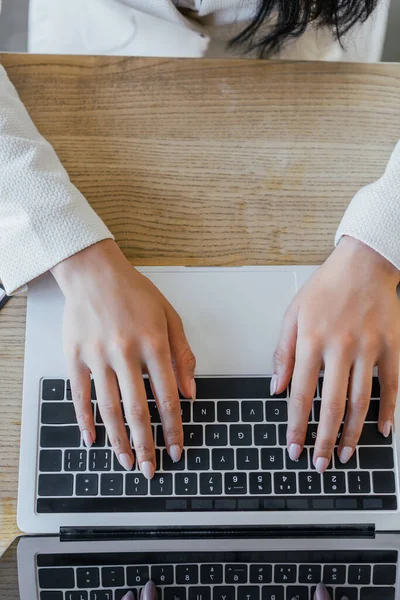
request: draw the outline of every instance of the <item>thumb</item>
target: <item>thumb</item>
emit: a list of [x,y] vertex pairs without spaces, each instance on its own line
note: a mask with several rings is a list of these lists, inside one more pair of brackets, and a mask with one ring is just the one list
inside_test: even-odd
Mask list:
[[297,326],[298,312],[297,303],[292,302],[286,312],[284,317],[279,340],[275,350],[273,359],[274,365],[274,373],[271,382],[271,394],[280,393],[287,388],[293,373],[295,361],[295,357],[297,338]]
[[168,335],[173,365],[179,389],[183,396],[195,400],[196,396],[196,385],[194,375],[196,364],[196,360],[185,335],[182,321],[179,315],[170,304],[166,301],[165,308],[168,330]]

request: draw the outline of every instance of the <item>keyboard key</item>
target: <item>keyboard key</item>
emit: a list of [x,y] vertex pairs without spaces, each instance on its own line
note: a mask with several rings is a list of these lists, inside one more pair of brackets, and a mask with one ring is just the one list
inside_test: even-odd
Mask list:
[[205,471],[210,468],[210,451],[207,449],[189,449],[187,452],[187,466],[188,470],[194,471],[198,470]]
[[279,448],[270,449],[264,448],[261,451],[261,465],[263,470],[278,470],[283,469],[283,450]]
[[359,460],[361,469],[394,469],[393,450],[391,447],[361,447],[359,450]]
[[225,494],[230,495],[239,495],[247,493],[247,478],[246,473],[240,473],[236,472],[234,473],[225,473]]
[[313,405],[313,409],[314,421],[319,422],[320,418],[321,404],[321,400],[314,400]]
[[285,455],[286,459],[286,469],[295,470],[307,470],[308,468],[308,454],[307,449],[303,449],[302,453],[297,461],[292,461],[289,456],[288,451],[287,449]]
[[123,567],[102,567],[101,571],[102,583],[102,587],[123,587],[125,584],[125,576]]
[[287,412],[287,401],[281,401],[269,400],[265,403],[266,417],[266,422],[287,422],[288,417]]
[[347,463],[343,464],[340,460],[337,451],[338,449],[339,448],[335,447],[334,454],[335,464],[335,468],[338,470],[353,470],[357,469],[358,465],[357,460],[357,451],[355,451],[350,459]]
[[150,495],[172,495],[172,474],[168,473],[156,473],[154,477],[150,482]]
[[239,420],[239,402],[235,401],[221,401],[217,403],[217,422],[229,423],[238,422]]
[[122,495],[123,491],[123,474],[101,474],[101,483],[100,487],[102,496],[115,496]]
[[207,586],[197,586],[199,587],[194,586],[189,588],[189,600],[210,600],[211,598],[211,588]]
[[46,401],[62,401],[64,398],[65,384],[64,380],[54,379],[49,380],[43,380],[42,385],[42,399]]
[[370,584],[371,576],[371,565],[350,565],[348,568],[348,583],[351,584],[361,585]]
[[375,398],[380,399],[380,385],[378,377],[373,377],[372,381],[372,385],[371,398]]
[[314,583],[318,584],[321,580],[321,565],[299,565],[299,583],[308,583],[310,584]]
[[77,424],[75,409],[73,403],[47,402],[42,404],[41,409],[41,423],[46,424],[60,424],[58,425]]
[[279,445],[284,446],[286,447],[287,443],[287,424],[279,424],[278,427]]
[[211,473],[213,474],[205,473],[200,473],[200,495],[222,495],[222,473]]
[[197,473],[175,473],[175,493],[177,496],[184,495],[197,495]]
[[92,568],[78,568],[76,573],[77,579],[77,588],[96,588],[100,586],[100,573],[98,568],[90,567]]
[[283,586],[263,586],[262,589],[262,600],[285,600],[284,595],[285,594]]
[[299,473],[299,490],[301,494],[307,494],[311,495],[314,494],[321,494],[321,475],[315,471],[313,472]]
[[62,591],[41,591],[40,594],[40,600],[64,600],[64,595]]
[[156,432],[156,443],[157,447],[161,448],[166,447],[162,425],[159,425],[155,428]]
[[149,401],[148,404],[151,422],[153,424],[158,423],[156,424],[161,423],[161,419],[156,402]]
[[[118,459],[116,455],[114,453],[113,455],[113,470],[119,472],[125,473],[126,471],[126,469],[120,464]],[[138,468],[136,461],[135,453],[133,451],[134,459],[134,465],[132,470],[135,470],[135,468]]]
[[76,496],[92,496],[97,495],[98,491],[98,474],[78,474],[76,477]]
[[39,474],[38,495],[41,496],[47,496],[51,497],[62,496],[72,496],[73,492],[73,475],[69,474]]
[[91,399],[93,400],[97,400],[97,396],[96,392],[95,383],[93,379],[91,381]]
[[307,428],[305,443],[306,446],[311,446],[311,447],[315,446],[315,441],[316,441],[318,425],[316,424],[309,424]]
[[395,590],[393,587],[387,588],[379,587],[373,588],[370,587],[366,588],[361,588],[360,593],[360,600],[395,600]]
[[376,423],[365,423],[358,444],[362,446],[362,445],[373,446],[383,446],[392,444],[392,433],[386,438],[378,431]]
[[163,462],[163,471],[181,471],[185,470],[186,459],[185,458],[186,453],[184,449],[180,458],[179,462],[174,463],[168,453],[167,450],[163,450],[162,454]]
[[336,587],[335,592],[335,600],[343,600],[344,598],[347,600],[358,600],[358,589],[353,587]]
[[276,564],[274,570],[274,577],[276,583],[282,583],[287,584],[296,582],[297,574],[297,569],[296,565],[290,564],[283,564],[285,565]]
[[250,493],[254,495],[263,495],[272,493],[271,474],[269,473],[250,473],[249,477],[250,479]]
[[247,449],[241,448],[236,450],[236,468],[239,470],[259,470],[259,453],[257,448],[251,448]]
[[44,472],[57,472],[61,471],[62,467],[62,454],[61,450],[41,450],[39,457],[39,471]]
[[292,472],[285,472],[279,473],[274,473],[274,484],[275,494],[295,494],[297,490],[296,489],[296,474]]
[[370,476],[369,472],[356,471],[352,471],[347,473],[348,481],[348,485],[349,493],[364,493],[368,494],[370,491]]
[[70,471],[85,471],[87,462],[87,450],[66,450],[64,457],[64,470],[69,472]]
[[344,584],[346,579],[346,566],[342,565],[325,565],[323,571],[323,580],[325,584],[332,584],[336,585],[340,584]]
[[149,567],[144,565],[140,566],[135,566],[127,567],[127,586],[143,586],[150,580]]
[[268,425],[269,424],[264,424],[260,425],[254,425],[254,444],[257,446],[272,446],[276,445],[276,426],[272,424]]
[[113,595],[112,590],[94,590],[90,592],[90,600],[113,600]]
[[227,425],[206,425],[205,428],[206,446],[226,446],[228,442],[227,429]]
[[106,436],[105,427],[100,425],[96,425],[95,429],[96,433],[96,438],[92,446],[93,449],[97,448],[104,447],[106,442]]
[[193,405],[193,421],[199,423],[213,423],[215,420],[215,403],[212,401],[201,401],[197,400]]
[[207,565],[209,564],[203,564],[200,568],[200,582],[203,584],[219,584],[223,583],[223,566],[219,564],[213,564]]
[[378,400],[371,400],[369,406],[365,421],[367,422],[371,421],[372,422],[378,422],[379,417],[379,413],[380,401]]
[[225,582],[231,584],[231,583],[236,584],[242,584],[247,583],[248,579],[248,566],[245,564],[226,564],[225,567]]
[[225,449],[212,449],[212,467],[214,471],[225,470],[234,470],[234,450],[229,448]]
[[111,470],[112,460],[112,450],[95,450],[91,449],[89,453],[89,471],[107,471]]
[[395,480],[393,472],[375,471],[372,474],[373,485],[373,489],[375,493],[395,493]]
[[139,473],[135,474],[128,474],[125,476],[126,496],[140,496],[147,495],[148,491],[148,481],[142,474]]
[[230,425],[230,446],[252,446],[252,430],[251,425]]
[[261,423],[264,421],[264,417],[263,402],[259,401],[254,401],[246,400],[242,401],[241,405],[242,421],[249,423],[257,422]]
[[196,585],[199,581],[198,565],[176,565],[176,583],[183,585]]
[[185,600],[187,599],[186,594],[186,588],[184,587],[177,587],[173,586],[175,587],[166,587],[163,591],[164,596],[163,600]]
[[215,586],[213,589],[213,600],[235,600],[235,587],[233,586]]
[[71,568],[41,568],[38,573],[39,581],[39,587],[43,589],[70,589],[75,587],[75,579],[74,570]]
[[203,446],[203,427],[200,425],[183,425],[184,435],[184,446]]
[[238,586],[237,593],[237,600],[259,600],[260,596],[260,588],[257,586]]
[[187,401],[181,401],[181,415],[182,423],[189,423],[191,420],[191,402]]
[[76,426],[42,426],[40,432],[40,446],[43,448],[72,448],[79,447],[81,442],[81,436],[79,428]]
[[375,565],[373,571],[373,585],[393,585],[396,580],[396,565]]
[[288,586],[287,589],[286,594],[287,592],[287,598],[291,600],[309,600],[309,591],[308,587],[300,586]]
[[269,564],[265,565],[260,564],[250,565],[250,583],[255,583],[259,584],[264,583],[270,583],[272,580],[272,565]]
[[174,582],[174,570],[173,566],[165,565],[167,566],[151,566],[151,581],[157,586],[172,585]]
[[323,477],[324,490],[325,494],[344,494],[346,491],[345,474],[341,472],[324,472]]
[[65,600],[88,600],[88,592],[86,591],[67,591],[65,595]]

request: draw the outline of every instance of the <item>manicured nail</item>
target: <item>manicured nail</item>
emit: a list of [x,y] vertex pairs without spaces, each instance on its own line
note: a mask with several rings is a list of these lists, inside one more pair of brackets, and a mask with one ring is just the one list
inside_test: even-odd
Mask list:
[[278,378],[276,374],[273,374],[270,384],[270,395],[273,396],[275,395],[277,389],[278,383]]
[[170,445],[169,453],[173,463],[177,463],[180,461],[182,453],[182,451],[179,445],[172,445],[171,447]]
[[343,464],[347,463],[350,459],[353,453],[353,448],[351,447],[347,447],[346,445],[341,451],[339,457],[341,463]]
[[153,465],[150,461],[146,461],[142,463],[141,463],[140,467],[141,471],[145,477],[146,479],[151,480],[154,476],[155,470]]
[[190,392],[192,400],[195,401],[196,399],[196,383],[194,378],[193,378],[190,383]]
[[330,600],[330,596],[324,584],[320,583],[317,587],[315,593],[314,600]]
[[300,445],[292,443],[289,447],[288,452],[289,456],[292,461],[297,461],[301,455],[302,449]]
[[134,600],[135,598],[133,592],[130,591],[126,594],[125,594],[121,600]]
[[328,466],[330,461],[326,458],[320,457],[318,457],[315,464],[316,471],[321,474],[326,470]]
[[156,600],[157,596],[157,590],[155,585],[152,581],[148,581],[145,586],[142,592],[141,596],[141,600]]
[[390,421],[386,421],[384,424],[383,430],[382,432],[384,437],[386,438],[390,435],[392,427],[392,422]]
[[133,467],[133,461],[131,456],[127,453],[121,453],[118,458],[119,461],[122,467],[128,471],[131,471]]
[[93,442],[93,440],[91,432],[88,430],[83,430],[82,433],[82,437],[86,447],[89,448],[92,446]]

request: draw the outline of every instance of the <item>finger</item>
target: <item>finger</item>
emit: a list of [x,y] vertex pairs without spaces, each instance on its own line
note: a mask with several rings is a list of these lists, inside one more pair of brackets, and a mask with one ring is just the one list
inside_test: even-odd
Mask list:
[[77,358],[67,360],[67,366],[70,379],[72,397],[78,425],[84,442],[86,447],[90,448],[96,439],[96,432],[93,414],[93,410],[91,400],[91,381],[89,368],[85,365]]
[[181,415],[181,410],[176,381],[172,366],[170,350],[167,335],[154,343],[150,354],[146,359],[146,364],[152,387],[156,400],[162,423],[165,442],[169,453],[173,462],[179,462],[182,453],[183,445],[183,431]]
[[97,365],[92,370],[96,386],[96,391],[99,409],[111,445],[122,467],[129,471],[132,469],[134,461],[132,449],[127,434],[123,416],[120,397],[120,393],[115,372],[108,366],[103,366]]
[[185,335],[181,318],[170,304],[166,301],[165,310],[167,319],[168,335],[172,359],[175,372],[179,388],[183,396],[195,400],[196,396],[196,385],[194,375],[196,364],[196,360]]
[[[327,589],[323,583],[319,583],[315,591],[314,600],[332,600],[329,594]],[[344,600],[344,598],[340,599]]]
[[141,369],[139,363],[131,364],[124,362],[117,369],[119,385],[125,410],[125,414],[128,425],[129,425],[137,460],[141,470],[147,479],[153,479],[156,466],[156,461],[154,443],[151,426],[149,410]]
[[394,415],[398,391],[399,373],[399,354],[398,350],[387,349],[379,359],[378,364],[378,370],[380,386],[380,406],[378,426],[379,431],[387,438],[390,434],[393,425]]
[[289,404],[287,439],[288,451],[289,455],[292,460],[297,460],[302,452],[307,431],[308,421],[317,384],[321,365],[321,352],[319,348],[312,339],[306,341],[299,338],[297,344],[296,355],[296,359],[293,376]]
[[370,403],[372,383],[373,366],[373,360],[360,358],[355,361],[352,370],[350,380],[347,408],[343,432],[341,438],[338,450],[339,461],[344,464],[348,462],[353,454],[361,434]]
[[285,314],[279,340],[275,350],[273,359],[274,365],[274,373],[271,380],[271,395],[281,392],[286,389],[292,376],[295,362],[295,357],[297,337],[297,324],[298,312],[297,303],[292,302]]
[[334,447],[336,443],[339,429],[343,418],[345,407],[351,361],[343,352],[336,350],[326,357],[325,364],[325,370],[322,394],[321,411],[313,459],[314,466],[319,473],[324,472],[330,463]]
[[157,589],[155,585],[152,581],[148,581],[145,586],[142,592],[140,600],[157,600]]

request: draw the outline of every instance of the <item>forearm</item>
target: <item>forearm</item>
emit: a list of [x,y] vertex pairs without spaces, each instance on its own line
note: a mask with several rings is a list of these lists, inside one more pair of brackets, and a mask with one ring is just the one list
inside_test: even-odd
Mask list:
[[9,294],[34,278],[47,271],[63,260],[83,249],[101,240],[112,237],[109,231],[78,190],[74,187],[51,145],[41,137],[20,100],[4,69],[0,65],[0,276]]

